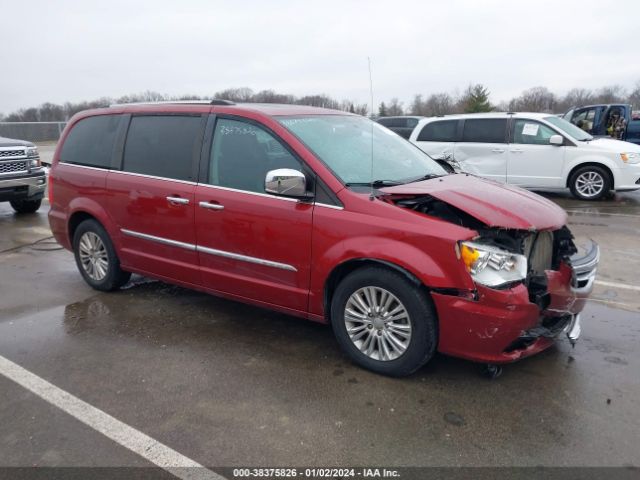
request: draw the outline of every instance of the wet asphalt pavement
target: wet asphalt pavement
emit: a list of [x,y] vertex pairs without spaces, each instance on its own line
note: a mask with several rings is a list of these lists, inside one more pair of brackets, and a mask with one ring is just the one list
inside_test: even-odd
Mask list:
[[[612,200],[588,203],[575,201],[563,194],[544,194],[570,211],[570,227],[581,244],[589,237],[601,243],[602,255],[597,288],[583,315],[583,336],[574,349],[565,339],[541,355],[507,366],[500,378],[492,381],[482,377],[476,364],[439,355],[409,379],[389,379],[355,367],[339,349],[328,327],[137,277],[119,293],[99,293],[89,288],[77,273],[72,254],[45,240],[50,235],[46,218],[47,204],[35,215],[15,216],[8,204],[0,204],[0,355],[201,464],[214,467],[297,465],[329,466],[362,465],[403,466],[639,466],[640,399],[640,281],[640,192],[618,195]],[[144,466],[150,463],[0,375],[0,466]]]

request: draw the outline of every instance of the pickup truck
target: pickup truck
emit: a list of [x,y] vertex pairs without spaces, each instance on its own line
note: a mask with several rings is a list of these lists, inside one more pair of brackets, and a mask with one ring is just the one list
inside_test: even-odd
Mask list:
[[0,137],[0,202],[9,201],[14,210],[19,213],[32,213],[38,210],[41,204],[47,181],[45,172],[41,165],[39,154],[36,146],[30,142]]
[[640,113],[632,111],[632,106],[628,104],[599,104],[594,105],[575,107],[561,116],[566,120],[581,128],[594,137],[602,137],[606,136],[640,145]]

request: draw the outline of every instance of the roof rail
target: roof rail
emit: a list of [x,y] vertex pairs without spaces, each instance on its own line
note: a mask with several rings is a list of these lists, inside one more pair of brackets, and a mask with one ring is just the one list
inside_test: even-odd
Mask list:
[[210,102],[211,105],[235,105],[235,102],[229,100],[221,99],[212,99]]
[[180,100],[158,101],[140,102],[122,103],[110,104],[109,107],[135,106],[138,105],[205,105],[236,105],[232,101],[220,99],[213,99],[211,100]]

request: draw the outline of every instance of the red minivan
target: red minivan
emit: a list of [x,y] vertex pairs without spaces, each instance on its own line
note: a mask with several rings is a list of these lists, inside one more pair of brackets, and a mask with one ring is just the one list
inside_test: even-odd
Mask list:
[[132,272],[331,325],[340,345],[355,362],[378,373],[397,376],[410,374],[428,361],[436,351],[492,365],[511,362],[547,348],[563,332],[574,342],[580,331],[579,315],[593,284],[600,251],[594,243],[579,257],[562,209],[536,194],[465,174],[449,174],[417,147],[367,118],[338,111],[303,106],[242,104],[218,100],[208,102],[125,105],[82,112],[70,120],[57,147],[50,174],[50,225],[57,241],[75,254],[76,264],[87,283],[98,290],[115,290],[127,282]]

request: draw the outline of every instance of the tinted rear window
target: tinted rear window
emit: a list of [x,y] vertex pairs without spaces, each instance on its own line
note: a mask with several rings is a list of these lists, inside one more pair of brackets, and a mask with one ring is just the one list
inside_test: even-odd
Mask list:
[[464,142],[491,143],[505,143],[505,137],[507,121],[506,119],[477,119],[471,120],[467,119],[464,123],[464,128],[462,140]]
[[192,176],[194,156],[199,149],[201,116],[136,116],[131,119],[124,150],[123,169],[130,172],[180,180],[193,180]]
[[417,124],[418,123],[418,119],[412,118],[408,118],[410,119],[406,119],[406,127],[409,128],[414,128]]
[[61,162],[103,168],[110,168],[112,155],[122,115],[101,115],[99,116],[89,117],[79,121],[72,129],[66,138],[59,157]]
[[418,136],[417,141],[427,141],[450,142],[456,142],[456,137],[458,122],[457,120],[447,120],[445,121],[437,121],[426,124],[422,129]]

